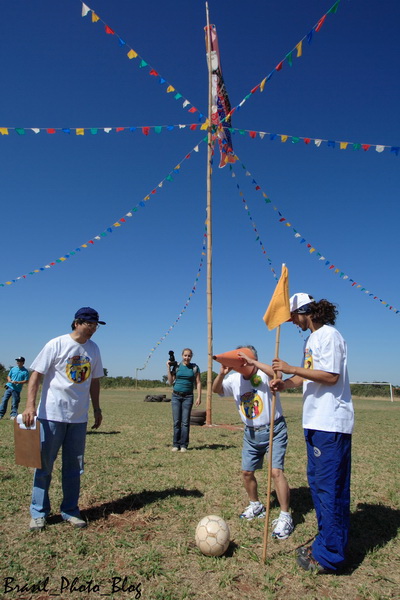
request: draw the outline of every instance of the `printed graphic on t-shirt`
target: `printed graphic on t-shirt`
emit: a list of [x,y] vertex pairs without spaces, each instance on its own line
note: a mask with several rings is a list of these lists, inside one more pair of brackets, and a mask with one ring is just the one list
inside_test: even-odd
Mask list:
[[307,369],[313,369],[313,360],[312,351],[313,350],[306,348],[305,352],[304,363],[304,368]]
[[85,356],[76,355],[67,359],[66,372],[68,379],[74,383],[78,384],[82,383],[89,378],[91,371],[91,365],[89,357]]
[[257,390],[252,390],[251,392],[247,392],[241,396],[240,403],[240,408],[243,415],[248,419],[255,419],[261,415],[263,410],[263,403],[262,398],[258,395]]

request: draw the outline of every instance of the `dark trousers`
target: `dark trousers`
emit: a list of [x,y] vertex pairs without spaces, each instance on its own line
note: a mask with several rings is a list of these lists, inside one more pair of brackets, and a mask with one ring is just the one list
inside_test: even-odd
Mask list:
[[351,435],[342,433],[320,431],[304,429],[308,457],[307,474],[318,523],[318,534],[312,546],[313,557],[324,567],[335,570],[344,563],[349,533],[350,507],[351,440]]
[[185,396],[180,396],[173,391],[171,400],[173,420],[173,446],[180,448],[182,447],[187,448],[189,441],[190,417],[193,404],[193,394]]

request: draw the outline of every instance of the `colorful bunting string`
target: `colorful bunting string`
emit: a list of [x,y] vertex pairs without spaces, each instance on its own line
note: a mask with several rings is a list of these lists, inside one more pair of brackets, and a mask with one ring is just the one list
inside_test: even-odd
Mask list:
[[165,131],[170,132],[176,129],[182,130],[187,129],[192,131],[207,130],[209,125],[208,120],[203,123],[191,123],[187,124],[134,126],[104,127],[59,128],[40,128],[28,127],[24,128],[12,127],[0,127],[0,135],[4,136],[8,136],[11,131],[21,136],[31,132],[36,135],[42,132],[53,135],[59,133],[78,135],[82,136],[87,135],[96,135],[102,132],[106,134],[128,132],[132,133],[140,132],[147,137],[152,130],[155,134],[160,134]]
[[376,152],[381,153],[385,150],[390,150],[391,153],[398,156],[400,152],[400,146],[392,146],[377,144],[371,144],[348,142],[313,138],[309,137],[294,136],[286,134],[281,134],[258,131],[247,130],[243,129],[231,128],[231,133],[239,133],[240,135],[244,135],[248,134],[251,139],[256,139],[258,135],[260,139],[269,139],[270,141],[279,140],[283,143],[290,142],[294,144],[302,142],[308,146],[313,144],[317,147],[321,147],[321,145],[325,144],[332,149],[337,148],[341,150],[351,149],[354,150],[362,150],[366,152],[371,149],[375,149]]
[[[259,243],[263,254],[266,258],[268,262],[273,275],[277,282],[279,278],[274,268],[271,260],[266,251],[257,228],[256,224],[251,215],[250,209],[238,182],[236,180],[236,186],[241,197],[242,198],[243,206],[248,216],[254,232],[256,237],[255,241]],[[232,179],[237,177],[232,167],[232,164],[229,165]]]
[[128,219],[132,217],[140,208],[144,208],[151,197],[157,193],[163,186],[165,182],[174,182],[174,176],[180,173],[181,166],[187,159],[191,158],[192,152],[198,153],[200,144],[207,141],[207,135],[195,146],[192,149],[158,184],[155,188],[154,188],[140,201],[129,211],[125,215],[108,227],[102,232],[73,250],[41,267],[34,269],[28,273],[7,281],[0,283],[0,287],[6,287],[23,280],[27,279],[29,275],[33,275],[38,274],[66,261],[70,258],[79,254],[84,249],[90,248],[103,239],[111,234],[124,224],[126,224]]
[[341,0],[337,0],[333,5],[318,21],[312,28],[309,33],[302,38],[295,46],[277,65],[261,82],[251,89],[251,91],[243,98],[241,102],[232,109],[226,118],[229,118],[234,112],[239,110],[244,105],[246,101],[254,95],[256,91],[263,92],[266,84],[271,80],[275,72],[281,71],[285,63],[286,62],[291,68],[293,65],[293,54],[296,53],[296,58],[300,58],[303,53],[303,42],[307,40],[307,44],[311,44],[315,32],[319,32],[326,19],[328,14],[336,14],[340,1]]
[[187,309],[192,298],[196,291],[197,286],[202,269],[203,268],[204,258],[206,256],[207,234],[207,221],[206,223],[205,231],[203,235],[202,247],[200,263],[197,272],[195,280],[192,286],[191,291],[183,307],[175,320],[150,350],[143,367],[137,370],[144,370],[147,366],[153,354],[157,349],[160,344],[164,341],[178,323],[183,315]]
[[[350,283],[353,288],[356,289],[365,294],[374,300],[378,300],[382,305],[392,311],[396,314],[400,314],[400,309],[395,308],[393,305],[380,298],[361,284],[356,281],[330,261],[309,242],[305,237],[301,235],[283,215],[278,208],[272,204],[270,199],[257,182],[252,174],[247,169],[243,163],[241,163],[242,167],[245,171],[245,175],[252,178],[251,182],[255,190],[262,195],[266,204],[270,204],[277,213],[279,217],[279,223],[292,230],[295,238],[307,250],[309,254],[317,257],[321,264],[334,274],[339,276],[339,278]],[[241,162],[239,158],[237,159]]]
[[200,113],[197,115],[199,121],[203,121],[204,115],[171,84],[164,78],[137,52],[132,48],[108,25],[88,6],[82,2],[82,17],[87,16],[91,11],[92,23],[101,22],[104,27],[105,33],[109,35],[113,35],[117,38],[120,47],[128,50],[127,55],[128,59],[133,60],[134,58],[139,69],[145,69],[149,75],[155,78],[165,89],[166,93],[171,95],[176,101],[182,101],[182,108],[187,110],[190,114]]
[[[176,130],[181,130],[188,129],[191,131],[208,130],[209,124],[208,119],[201,124],[197,123],[162,125],[146,125],[113,127],[51,128],[47,127],[43,128],[25,127],[27,128],[7,127],[0,127],[0,136],[8,136],[12,131],[20,136],[24,135],[30,132],[37,134],[42,133],[53,134],[60,133],[78,135],[82,136],[87,135],[96,135],[100,133],[111,134],[140,132],[147,137],[152,132],[159,134]],[[291,142],[293,144],[297,144],[301,142],[308,146],[314,145],[319,148],[325,144],[332,149],[337,148],[341,150],[350,149],[354,151],[361,150],[365,151],[374,150],[379,153],[389,150],[394,155],[399,156],[400,152],[400,146],[392,146],[381,144],[371,144],[331,140],[319,138],[296,136],[289,134],[273,133],[269,132],[234,128],[228,128],[233,135],[238,134],[243,136],[247,134],[251,139],[255,139],[259,138],[263,140],[267,139],[271,141],[277,140],[283,143]],[[220,126],[212,126],[215,138],[219,139],[219,133]]]

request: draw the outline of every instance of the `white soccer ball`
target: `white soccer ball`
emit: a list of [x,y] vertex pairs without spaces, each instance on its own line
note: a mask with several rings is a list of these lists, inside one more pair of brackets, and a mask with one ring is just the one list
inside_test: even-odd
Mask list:
[[221,556],[228,548],[230,540],[230,533],[228,525],[221,517],[214,515],[208,515],[199,521],[196,530],[195,537],[196,545],[204,555],[211,556]]

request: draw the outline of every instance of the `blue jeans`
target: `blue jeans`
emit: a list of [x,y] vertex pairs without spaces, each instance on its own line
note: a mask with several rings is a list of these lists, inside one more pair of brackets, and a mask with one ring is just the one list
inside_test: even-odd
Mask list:
[[0,405],[0,417],[4,416],[7,410],[8,404],[8,400],[12,394],[12,402],[10,416],[17,416],[18,412],[18,408],[20,401],[20,391],[15,390],[7,386]]
[[319,532],[312,545],[312,555],[324,567],[335,570],[344,563],[349,534],[350,516],[350,483],[351,461],[351,434],[304,429],[308,460],[307,470],[308,480],[317,518]]
[[173,446],[180,448],[182,447],[187,448],[189,441],[190,418],[193,402],[193,394],[185,396],[180,396],[173,391],[171,402],[172,406],[173,424]]
[[52,477],[53,465],[59,450],[62,446],[62,480],[63,500],[60,508],[62,518],[67,519],[72,516],[80,516],[78,504],[80,489],[80,476],[83,472],[87,423],[67,423],[45,420],[41,420],[41,451],[42,469],[35,469],[30,510],[32,518],[47,517],[50,511],[49,489]]

